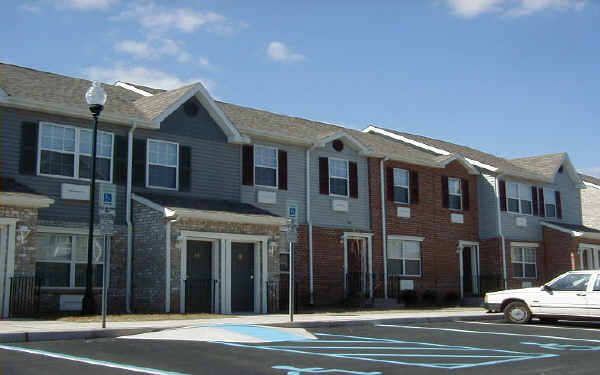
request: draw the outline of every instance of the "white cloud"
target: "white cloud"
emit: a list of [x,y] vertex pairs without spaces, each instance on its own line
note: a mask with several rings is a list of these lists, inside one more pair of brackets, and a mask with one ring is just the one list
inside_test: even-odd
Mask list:
[[275,61],[288,62],[293,62],[305,60],[305,56],[304,55],[292,52],[289,47],[282,42],[274,41],[270,42],[267,48],[267,54],[268,58]]
[[105,10],[109,8],[114,4],[118,3],[118,0],[43,0],[47,2],[51,2],[58,8],[66,8],[80,10]]
[[197,82],[202,82],[209,92],[213,92],[217,86],[216,82],[213,80],[199,77],[187,79],[182,79],[169,73],[163,71],[140,66],[134,67],[130,67],[119,64],[109,68],[97,66],[91,66],[84,69],[83,73],[89,80],[97,80],[110,83],[121,81],[142,85],[154,88],[159,88],[169,90],[178,88],[182,86]]
[[188,8],[168,8],[160,6],[153,2],[143,2],[134,4],[119,14],[119,19],[132,19],[151,32],[160,33],[173,29],[186,33],[191,33],[199,29],[203,29],[209,32],[227,35],[231,34],[246,26],[243,22],[235,22],[218,13],[210,11],[199,11]]
[[578,11],[584,8],[588,0],[443,0],[451,9],[454,14],[467,18],[472,18],[485,13],[499,13],[503,15],[516,16],[523,16],[528,15],[545,10],[573,10]]
[[126,40],[115,43],[114,49],[120,52],[126,53],[140,59],[157,59],[163,57],[174,57],[178,63],[186,63],[198,66],[207,69],[215,69],[214,65],[205,57],[195,57],[183,48],[180,43],[174,40],[165,38],[150,38],[145,41]]

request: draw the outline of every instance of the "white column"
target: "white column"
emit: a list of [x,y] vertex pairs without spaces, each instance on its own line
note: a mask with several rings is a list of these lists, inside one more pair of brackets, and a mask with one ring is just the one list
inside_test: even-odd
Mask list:
[[368,248],[368,252],[369,274],[370,281],[369,284],[370,284],[369,297],[372,298],[373,296],[373,266],[372,245],[372,237],[369,236],[367,239]]
[[186,263],[187,257],[187,240],[185,237],[181,240],[180,261],[181,265],[180,270],[180,312],[185,314],[185,300],[186,296],[185,291],[185,281],[187,277],[187,267]]
[[[14,266],[15,250],[16,226],[16,222],[12,222],[14,223],[8,225],[8,243],[6,259],[5,280],[10,280],[10,278],[14,276]],[[9,312],[10,290],[10,282],[6,282],[4,288],[5,291],[4,296],[4,316],[8,316]]]
[[224,314],[226,310],[226,294],[227,296],[226,287],[227,282],[226,273],[226,265],[227,255],[226,257],[227,249],[227,240],[223,239],[219,239],[220,247],[220,261],[219,284],[219,288],[220,292],[219,295],[219,299],[220,313]]
[[343,280],[344,286],[344,293],[346,292],[347,288],[347,283],[348,263],[348,257],[347,250],[348,252],[347,243],[347,238],[345,234],[344,234],[342,238],[343,238],[344,256],[344,276],[343,274],[344,282]]
[[460,292],[461,300],[464,296],[464,292],[463,288],[464,284],[463,279],[464,281],[463,262],[463,248],[460,244],[457,251],[459,254],[459,262],[460,288]]
[[225,305],[224,314],[231,314],[231,254],[231,240],[225,240],[226,247],[225,254],[225,271],[224,275],[225,285]]
[[261,302],[261,296],[262,294],[260,290],[263,270],[262,267],[262,253],[261,255],[262,243],[260,242],[254,242],[254,254],[253,281],[253,287],[254,294],[253,298],[254,302],[253,305],[254,309],[254,313],[260,313],[262,305]]
[[269,275],[268,264],[268,240],[264,240],[262,243],[262,259],[263,269],[261,286],[260,286],[262,293],[262,313],[267,313],[268,308],[267,304],[268,300],[268,295],[267,284]]

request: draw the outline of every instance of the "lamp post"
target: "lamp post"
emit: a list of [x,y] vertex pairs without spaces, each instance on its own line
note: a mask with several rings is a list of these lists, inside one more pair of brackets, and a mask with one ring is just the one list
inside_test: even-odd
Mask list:
[[94,81],[92,86],[86,91],[85,98],[94,119],[94,124],[92,142],[92,164],[90,180],[90,210],[88,240],[88,248],[86,274],[86,281],[85,292],[82,304],[82,311],[83,315],[92,315],[95,310],[95,303],[92,288],[92,280],[93,270],[92,266],[93,250],[94,215],[95,193],[96,168],[97,138],[97,132],[98,118],[102,110],[107,98],[106,92],[100,85],[99,81]]

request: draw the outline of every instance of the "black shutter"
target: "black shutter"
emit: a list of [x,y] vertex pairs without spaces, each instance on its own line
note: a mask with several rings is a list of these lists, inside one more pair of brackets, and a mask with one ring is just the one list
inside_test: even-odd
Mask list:
[[556,212],[556,214],[558,219],[562,219],[562,209],[561,196],[559,191],[555,191]]
[[388,200],[393,202],[394,200],[394,169],[391,167],[387,167],[386,170],[386,178],[387,194],[387,198]]
[[461,179],[462,200],[463,210],[468,211],[470,208],[470,204],[469,185],[469,181],[465,179]]
[[319,182],[320,194],[329,195],[329,165],[328,158],[320,157],[319,160]]
[[539,215],[538,196],[538,192],[536,187],[534,186],[531,187],[532,201],[532,213],[534,216],[538,216]]
[[448,177],[446,176],[442,176],[442,200],[442,204],[444,208],[449,208],[449,194]]
[[506,183],[504,180],[500,180],[499,183],[499,192],[500,210],[503,211],[507,211],[506,191]]
[[538,193],[539,201],[539,216],[544,217],[545,217],[545,210],[544,195],[543,188],[539,188],[539,195]]
[[279,189],[284,190],[288,190],[288,167],[287,152],[283,150],[278,150],[278,175]]
[[133,159],[132,184],[136,186],[140,186],[144,187],[146,184],[146,139],[133,139]]
[[410,202],[411,204],[415,204],[419,202],[419,187],[418,172],[416,171],[410,171]]
[[358,198],[358,180],[357,163],[355,162],[349,162],[349,193],[351,198]]
[[188,192],[191,190],[191,147],[187,146],[179,146],[179,191]]
[[254,174],[253,176],[254,168],[254,151],[252,145],[244,145],[242,149],[242,184],[252,186],[254,185]]
[[37,156],[38,134],[38,123],[28,122],[23,122],[21,126],[21,139],[20,172],[22,174],[36,175],[37,171]]
[[114,184],[121,185],[126,185],[127,181],[128,157],[128,140],[127,136],[115,135],[114,148],[113,182]]

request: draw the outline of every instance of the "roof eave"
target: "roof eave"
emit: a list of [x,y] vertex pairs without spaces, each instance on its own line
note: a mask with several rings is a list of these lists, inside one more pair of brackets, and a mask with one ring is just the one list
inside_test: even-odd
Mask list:
[[[81,110],[71,109],[64,106],[43,102],[12,96],[0,96],[0,106],[4,106],[13,108],[22,109],[53,114],[57,114],[86,119],[90,119],[90,112]],[[125,116],[121,116],[104,112],[101,116],[101,121],[121,125],[130,126],[135,123],[136,127],[156,130],[160,128],[160,124],[146,119]]]
[[49,197],[37,194],[26,193],[10,192],[0,192],[0,205],[23,207],[24,208],[46,208],[55,202],[54,199],[49,198]]

